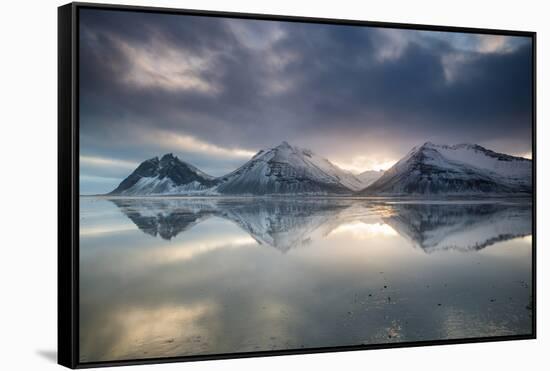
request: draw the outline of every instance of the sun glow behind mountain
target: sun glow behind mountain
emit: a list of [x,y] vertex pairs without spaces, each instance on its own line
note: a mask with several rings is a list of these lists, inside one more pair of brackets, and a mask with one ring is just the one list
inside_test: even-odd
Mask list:
[[350,171],[355,174],[359,174],[368,171],[375,171],[386,170],[393,166],[398,160],[389,159],[385,158],[380,160],[377,156],[355,156],[349,162],[343,161],[335,161],[334,164],[345,170]]

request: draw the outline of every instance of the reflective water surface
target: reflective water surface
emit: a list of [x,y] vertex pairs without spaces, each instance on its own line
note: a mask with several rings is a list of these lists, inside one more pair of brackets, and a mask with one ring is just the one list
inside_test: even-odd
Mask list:
[[531,203],[518,201],[422,202],[388,200],[310,199],[279,200],[275,199],[170,198],[114,199],[82,197],[80,224],[80,356],[81,362],[126,359],[225,353],[509,335],[530,334],[532,325],[531,278]]

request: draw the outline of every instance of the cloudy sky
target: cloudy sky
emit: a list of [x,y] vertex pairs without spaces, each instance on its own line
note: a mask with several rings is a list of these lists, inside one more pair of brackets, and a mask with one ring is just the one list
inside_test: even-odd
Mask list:
[[449,144],[472,142],[500,152],[529,157],[531,153],[531,43],[529,38],[504,36],[251,20],[83,9],[80,13],[80,134],[81,194],[109,192],[143,160],[170,152],[212,175],[219,176],[235,169],[260,149],[274,146],[285,140],[293,145],[308,148],[346,169],[355,172],[389,167],[415,145],[428,141]]

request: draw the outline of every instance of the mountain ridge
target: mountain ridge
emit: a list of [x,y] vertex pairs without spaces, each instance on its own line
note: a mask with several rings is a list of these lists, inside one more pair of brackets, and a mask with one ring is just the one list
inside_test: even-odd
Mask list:
[[420,145],[416,146],[405,156],[389,169],[385,171],[381,177],[359,193],[361,195],[415,195],[460,194],[464,195],[530,193],[532,184],[532,160],[494,152],[478,145],[466,144],[450,145],[439,145],[429,142]]
[[202,195],[206,196],[227,195],[267,196],[272,195],[297,195],[324,196],[328,195],[353,196],[402,196],[530,194],[532,185],[532,160],[495,152],[476,144],[463,143],[454,145],[438,144],[427,142],[413,148],[387,171],[368,170],[357,175],[342,169],[310,150],[293,146],[284,140],[279,146],[260,150],[245,163],[230,173],[219,177],[213,177],[170,153],[160,157],[154,157],[143,162],[108,195],[133,196],[146,195]]
[[293,146],[284,141],[279,145],[270,149],[260,151],[248,161],[236,170],[222,177],[217,191],[223,194],[247,194],[258,195],[281,194],[345,194],[361,189],[361,182],[351,173],[341,169],[326,159],[315,154],[311,150]]
[[176,156],[169,152],[160,158],[157,156],[144,161],[126,178],[112,191],[107,195],[131,195],[154,194],[175,194],[182,192],[198,191],[208,189],[216,185],[217,179],[203,172],[194,166],[181,160]]

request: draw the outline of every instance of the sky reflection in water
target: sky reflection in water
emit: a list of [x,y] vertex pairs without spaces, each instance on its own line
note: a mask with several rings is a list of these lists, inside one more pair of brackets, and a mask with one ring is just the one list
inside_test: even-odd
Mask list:
[[80,360],[93,361],[271,350],[522,334],[531,334],[531,204],[502,201],[462,203],[394,203],[359,200],[177,199],[121,199],[81,198],[80,295]]

